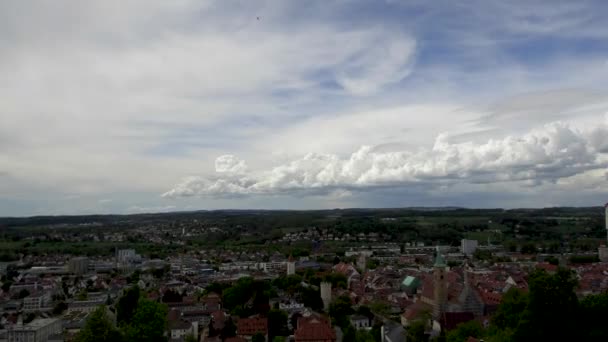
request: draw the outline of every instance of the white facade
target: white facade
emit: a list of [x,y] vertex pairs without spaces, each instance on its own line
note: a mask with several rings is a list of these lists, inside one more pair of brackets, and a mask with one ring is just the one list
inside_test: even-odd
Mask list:
[[119,262],[129,262],[137,258],[138,255],[136,253],[134,249],[122,249],[117,251],[117,258]]
[[465,254],[466,255],[472,255],[476,250],[478,246],[478,241],[476,240],[472,240],[462,239],[461,242],[461,253]]
[[7,334],[7,342],[46,342],[51,335],[62,333],[62,323],[60,319],[50,318],[44,319],[37,319],[25,325],[19,326],[14,326],[8,329]]
[[321,282],[320,285],[320,295],[324,305],[324,309],[328,311],[332,298],[332,287],[331,283],[327,282]]
[[294,275],[296,270],[296,265],[295,261],[288,261],[287,264],[287,275]]
[[47,305],[50,301],[50,293],[45,293],[41,295],[35,295],[27,297],[23,299],[23,310],[26,312],[32,312],[39,311]]

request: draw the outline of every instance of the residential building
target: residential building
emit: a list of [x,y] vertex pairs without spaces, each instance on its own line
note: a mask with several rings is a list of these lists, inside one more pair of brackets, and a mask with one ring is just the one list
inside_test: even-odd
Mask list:
[[356,329],[366,329],[370,327],[370,321],[368,317],[361,315],[354,315],[350,317],[350,319],[351,325]]
[[475,240],[462,239],[461,242],[461,253],[462,253],[468,256],[473,255],[478,247],[478,242],[479,241]]
[[60,319],[54,318],[45,318],[43,319],[37,319],[27,324],[13,326],[7,329],[7,342],[48,342],[50,336],[61,333],[62,329],[62,323]]
[[268,319],[260,317],[252,317],[250,318],[242,318],[238,320],[237,325],[237,335],[245,338],[249,338],[256,334],[260,333],[266,336],[268,333]]
[[301,317],[298,321],[298,326],[294,334],[295,342],[336,342],[337,339],[336,334],[327,320],[320,317],[311,316],[309,317]]
[[79,275],[85,274],[88,270],[89,264],[89,259],[85,257],[76,257],[78,258],[73,258],[69,260],[68,265],[68,270],[69,272],[74,274]]

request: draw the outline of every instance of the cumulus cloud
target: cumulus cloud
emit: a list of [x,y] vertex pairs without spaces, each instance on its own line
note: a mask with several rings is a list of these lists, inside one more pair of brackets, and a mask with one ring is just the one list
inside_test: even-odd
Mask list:
[[215,168],[216,172],[221,173],[229,173],[242,174],[247,171],[247,166],[244,160],[241,160],[232,155],[224,155],[217,158],[215,162]]
[[[333,154],[311,153],[263,172],[243,174],[229,173],[225,175],[221,172],[215,177],[189,177],[164,194],[164,197],[221,195],[271,194],[289,191],[307,190],[332,192],[338,189],[363,189],[376,187],[415,184],[424,184],[430,187],[456,183],[494,183],[520,181],[530,186],[574,176],[588,171],[606,168],[608,161],[605,154],[608,129],[606,125],[590,130],[578,130],[565,123],[556,122],[531,131],[521,136],[508,136],[502,139],[492,139],[482,144],[468,143],[450,143],[448,134],[442,134],[437,137],[432,148],[413,151],[377,152],[370,146],[364,146],[346,158]],[[232,156],[223,156],[217,159],[221,165],[227,164],[229,169],[235,168],[240,171],[243,163]]]

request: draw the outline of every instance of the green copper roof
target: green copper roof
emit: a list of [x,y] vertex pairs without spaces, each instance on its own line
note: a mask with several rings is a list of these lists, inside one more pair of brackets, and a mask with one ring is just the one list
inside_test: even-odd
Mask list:
[[413,287],[418,286],[419,282],[417,278],[416,277],[409,276],[405,277],[401,284],[406,287]]
[[447,267],[447,264],[444,258],[439,249],[439,247],[437,247],[436,252],[437,255],[435,260],[434,267]]

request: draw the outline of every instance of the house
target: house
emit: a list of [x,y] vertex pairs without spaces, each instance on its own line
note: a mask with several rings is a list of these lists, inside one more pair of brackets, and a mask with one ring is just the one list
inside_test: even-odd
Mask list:
[[237,336],[245,338],[250,338],[254,335],[260,333],[267,337],[268,331],[268,319],[260,317],[253,317],[249,318],[240,318],[237,323]]
[[196,323],[191,323],[184,320],[179,319],[177,320],[172,320],[168,322],[168,326],[169,334],[171,340],[177,340],[182,339],[189,335],[197,337],[198,333],[196,327]]
[[368,317],[361,315],[354,315],[350,317],[350,321],[352,325],[355,329],[366,329],[370,327],[370,321]]
[[329,321],[320,317],[311,316],[309,317],[302,317],[298,319],[298,326],[294,334],[295,342],[336,342],[336,334],[330,325]]

